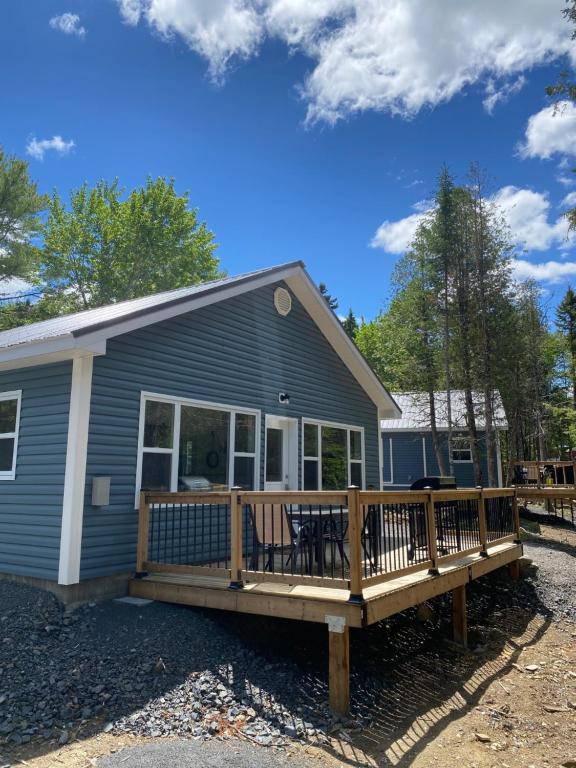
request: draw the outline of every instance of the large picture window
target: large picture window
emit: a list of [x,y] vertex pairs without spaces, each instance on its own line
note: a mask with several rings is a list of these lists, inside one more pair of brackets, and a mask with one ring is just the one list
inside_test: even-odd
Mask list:
[[257,458],[256,453],[259,414],[255,411],[247,412],[214,404],[143,394],[142,399],[138,462],[138,477],[137,490],[182,491],[191,490],[212,491],[225,490],[234,485],[253,490],[256,483]]
[[364,486],[364,429],[333,424],[307,421],[303,423],[302,449],[303,459],[303,490],[343,490],[349,485]]
[[20,412],[21,394],[20,390],[15,392],[10,392],[0,393],[0,480],[12,480],[15,478]]

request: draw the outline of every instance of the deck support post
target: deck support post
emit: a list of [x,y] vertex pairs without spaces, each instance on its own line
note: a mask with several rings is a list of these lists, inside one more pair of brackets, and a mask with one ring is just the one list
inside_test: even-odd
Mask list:
[[349,486],[347,490],[348,499],[349,541],[350,583],[350,593],[349,602],[358,603],[362,603],[363,599],[362,592],[362,545],[361,540],[364,523],[364,519],[362,513],[362,507],[360,502],[359,489],[357,486]]
[[480,555],[483,557],[488,557],[487,546],[487,531],[486,508],[486,503],[482,487],[478,485],[477,489],[479,493],[478,506],[479,539],[481,548]]
[[429,558],[431,562],[431,566],[429,570],[430,575],[439,575],[437,561],[438,557],[437,544],[437,534],[435,516],[435,505],[432,489],[426,488],[430,495],[426,504],[426,530],[427,534]]
[[452,589],[452,604],[453,626],[453,638],[455,642],[465,648],[467,647],[467,621],[466,598],[466,586],[465,584]]
[[139,515],[138,528],[137,551],[136,577],[141,578],[147,575],[144,564],[148,561],[149,543],[150,507],[146,497],[146,493],[141,490],[139,500]]
[[242,539],[242,505],[239,499],[239,487],[235,486],[231,488],[230,499],[230,513],[231,551],[230,556],[231,578],[229,589],[243,589],[243,583],[241,579],[242,571],[242,556],[243,552]]
[[339,715],[345,715],[349,712],[350,694],[350,667],[349,644],[349,630],[344,617],[326,615],[325,620],[328,625],[329,651],[329,703],[331,711]]
[[518,558],[508,564],[509,573],[511,580],[517,581],[520,577],[520,564]]
[[518,490],[519,489],[515,488],[514,496],[512,498],[512,507],[513,513],[514,525],[516,536],[515,543],[521,543],[520,530],[520,518],[518,500]]

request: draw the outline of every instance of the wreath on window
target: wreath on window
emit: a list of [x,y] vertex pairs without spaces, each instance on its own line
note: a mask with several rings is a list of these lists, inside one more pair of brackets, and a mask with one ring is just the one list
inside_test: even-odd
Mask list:
[[214,450],[210,450],[206,456],[206,464],[210,469],[214,469],[218,466],[219,462],[219,455],[218,451]]

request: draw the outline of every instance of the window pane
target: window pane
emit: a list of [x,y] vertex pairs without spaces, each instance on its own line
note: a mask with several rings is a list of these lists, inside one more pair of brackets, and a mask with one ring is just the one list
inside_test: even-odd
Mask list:
[[141,490],[149,490],[170,491],[171,462],[171,454],[166,454],[148,453],[144,452],[142,460],[142,471]]
[[347,486],[347,432],[341,429],[329,427],[322,427],[322,490],[344,490]]
[[350,472],[351,484],[362,488],[362,463],[352,462],[350,466]]
[[266,482],[282,482],[283,478],[283,437],[284,433],[282,429],[274,428],[267,428],[266,447]]
[[254,457],[235,457],[234,466],[234,485],[240,487],[245,490],[254,490]]
[[0,433],[6,433],[15,432],[16,426],[17,404],[17,399],[12,399],[10,400],[0,400]]
[[173,448],[173,443],[174,409],[174,404],[151,401],[146,401],[145,417],[144,446],[152,448]]
[[235,419],[235,451],[239,453],[255,453],[255,431],[256,419],[254,415],[237,413]]
[[231,415],[227,412],[182,405],[181,414],[179,457],[179,486],[183,488],[205,486],[203,487],[228,486],[229,427]]
[[362,445],[361,432],[357,431],[350,431],[350,459],[362,460]]
[[13,438],[4,438],[0,440],[0,472],[11,472],[13,463],[14,439]]
[[304,424],[304,456],[317,457],[318,455],[318,429],[317,425],[308,424]]
[[304,473],[303,484],[304,490],[318,490],[318,475],[319,461],[304,460]]

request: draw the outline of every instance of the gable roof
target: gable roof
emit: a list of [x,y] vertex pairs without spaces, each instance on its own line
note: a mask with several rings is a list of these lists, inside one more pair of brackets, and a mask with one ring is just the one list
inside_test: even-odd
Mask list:
[[[420,392],[391,393],[403,415],[399,418],[384,418],[381,422],[381,431],[426,431],[430,429],[430,414],[428,393]],[[451,419],[453,428],[467,430],[467,424],[465,394],[464,390],[452,390],[450,399],[451,405]],[[436,413],[437,429],[442,430],[448,430],[448,400],[446,391],[439,391],[434,394]],[[507,429],[507,420],[500,394],[497,390],[493,392],[494,406],[494,421],[497,429]],[[485,428],[484,409],[484,397],[482,393],[474,392],[473,397],[477,428],[481,429]]]
[[360,352],[344,331],[340,322],[306,271],[303,262],[296,261],[278,266],[109,305],[23,326],[0,333],[0,370],[43,364],[82,356],[105,354],[108,339],[279,281],[284,281],[307,311],[328,341],[370,398],[378,407],[380,417],[400,417],[400,410]]

